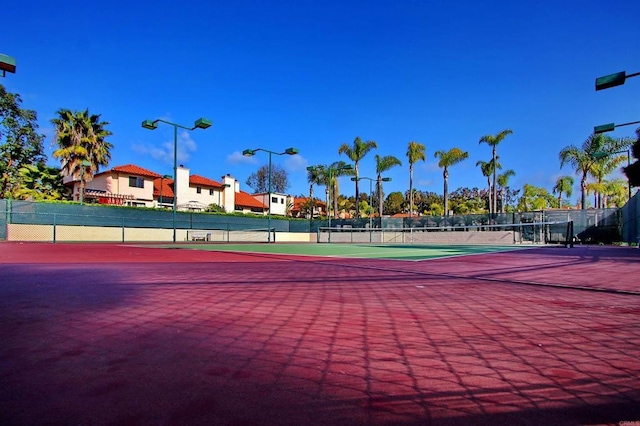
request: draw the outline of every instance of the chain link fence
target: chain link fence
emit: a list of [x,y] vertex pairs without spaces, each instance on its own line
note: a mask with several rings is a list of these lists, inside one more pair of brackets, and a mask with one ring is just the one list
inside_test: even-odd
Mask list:
[[[187,241],[194,232],[211,230],[238,231],[263,229],[266,236],[267,226],[280,235],[279,241],[292,240],[290,234],[306,234],[300,241],[313,239],[319,228],[328,225],[328,219],[301,220],[288,220],[271,216],[270,221],[266,217],[236,216],[194,212],[177,212],[174,219],[172,210],[161,210],[70,204],[43,203],[0,199],[0,239],[18,241],[110,241],[125,242],[148,241],[172,241],[174,226],[176,231],[176,241]],[[639,238],[640,218],[640,198],[637,193],[623,209],[555,210],[487,215],[477,214],[446,216],[422,216],[410,218],[387,218],[331,219],[331,227],[388,229],[393,228],[424,228],[462,226],[499,225],[550,222],[573,222],[577,243],[614,243],[618,242],[637,243]]]

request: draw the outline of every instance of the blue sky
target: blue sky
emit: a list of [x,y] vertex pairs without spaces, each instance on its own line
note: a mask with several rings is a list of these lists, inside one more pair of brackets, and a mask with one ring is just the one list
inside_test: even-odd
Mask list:
[[[349,160],[337,151],[341,143],[352,143],[356,136],[376,141],[379,147],[361,162],[361,176],[375,177],[375,154],[397,156],[404,164],[384,174],[393,180],[385,185],[385,192],[408,190],[409,170],[405,153],[410,140],[425,144],[428,161],[415,165],[414,188],[442,193],[442,175],[433,152],[458,147],[469,152],[469,159],[451,168],[449,188],[487,186],[476,162],[490,160],[491,148],[478,142],[481,137],[509,128],[514,131],[497,148],[503,168],[516,171],[509,185],[519,189],[526,183],[551,189],[558,176],[574,172],[559,166],[558,153],[564,146],[583,143],[597,124],[640,120],[640,78],[631,79],[623,86],[595,93],[594,78],[618,71],[640,72],[640,2],[634,1],[424,1],[322,1],[300,0],[240,1],[133,2],[116,0],[109,2],[16,2],[3,3],[0,52],[16,58],[17,72],[0,81],[9,91],[21,94],[24,108],[37,110],[51,165],[53,130],[50,122],[58,109],[89,110],[111,124],[112,166],[134,163],[162,174],[172,174],[173,128],[162,125],[153,132],[140,128],[142,120],[161,118],[189,126],[202,115],[215,123],[210,129],[180,133],[179,161],[194,173],[218,180],[227,173],[237,178],[246,191],[245,179],[268,159],[264,152],[252,158],[240,156],[242,149],[259,147],[275,151],[297,146],[300,156],[272,158],[289,172],[292,194],[309,194],[305,166]],[[342,194],[353,195],[354,185],[346,177],[340,182]],[[611,136],[633,136],[635,126],[618,128]],[[579,197],[577,182],[573,199]]]

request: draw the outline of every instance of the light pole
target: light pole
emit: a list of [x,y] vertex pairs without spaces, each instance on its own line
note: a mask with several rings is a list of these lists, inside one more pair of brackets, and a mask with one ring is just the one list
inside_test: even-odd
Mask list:
[[[352,176],[351,181],[368,180],[370,183],[370,190],[369,203],[370,207],[372,210],[370,214],[369,213],[370,224],[369,222],[370,230],[372,227],[372,220],[373,210],[372,197],[373,193],[372,190],[372,183],[377,180],[377,179],[366,177],[361,177],[357,178]],[[381,178],[381,181],[386,182],[388,182],[392,180],[391,178],[385,177],[386,178]],[[356,200],[356,203],[358,203],[358,200]]]
[[295,155],[299,153],[298,149],[294,148],[287,148],[284,152],[280,152],[280,153],[261,148],[255,149],[245,149],[242,154],[249,157],[255,155],[255,153],[259,151],[263,151],[268,153],[268,219],[268,243],[271,243],[271,229],[270,225],[271,217],[271,185],[272,163],[272,154],[277,155]]
[[173,210],[173,242],[176,243],[176,230],[177,208],[177,133],[178,127],[187,130],[195,130],[196,128],[205,129],[209,128],[212,124],[211,120],[201,117],[195,121],[194,126],[191,128],[160,119],[154,120],[144,120],[142,123],[142,127],[149,130],[154,130],[158,127],[157,123],[160,122],[170,125],[174,127],[174,163],[173,167],[174,175],[174,187]]

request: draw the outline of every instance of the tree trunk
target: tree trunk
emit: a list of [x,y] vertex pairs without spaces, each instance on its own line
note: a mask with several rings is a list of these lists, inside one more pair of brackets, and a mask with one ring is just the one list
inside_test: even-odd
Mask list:
[[443,171],[444,183],[444,208],[445,210],[444,215],[447,216],[449,215],[448,206],[448,171],[445,167],[444,173]]
[[410,189],[409,187],[410,193],[410,202],[409,217],[412,218],[413,212],[413,164],[410,164]]

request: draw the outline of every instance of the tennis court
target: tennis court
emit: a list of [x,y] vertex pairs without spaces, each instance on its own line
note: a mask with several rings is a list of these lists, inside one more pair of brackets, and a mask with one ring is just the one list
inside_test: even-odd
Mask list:
[[[149,245],[101,244],[0,243],[0,378],[0,424],[217,424],[228,425],[377,424],[616,424],[640,420],[640,283],[640,249],[604,246],[546,247],[488,252],[446,253],[463,247],[431,247],[441,255],[426,254],[428,247],[407,246],[424,254],[405,252],[403,246],[259,244],[255,245],[181,244],[168,248]],[[330,248],[329,253],[274,253],[265,250],[292,250]],[[352,257],[334,250],[368,250],[380,250]]]

